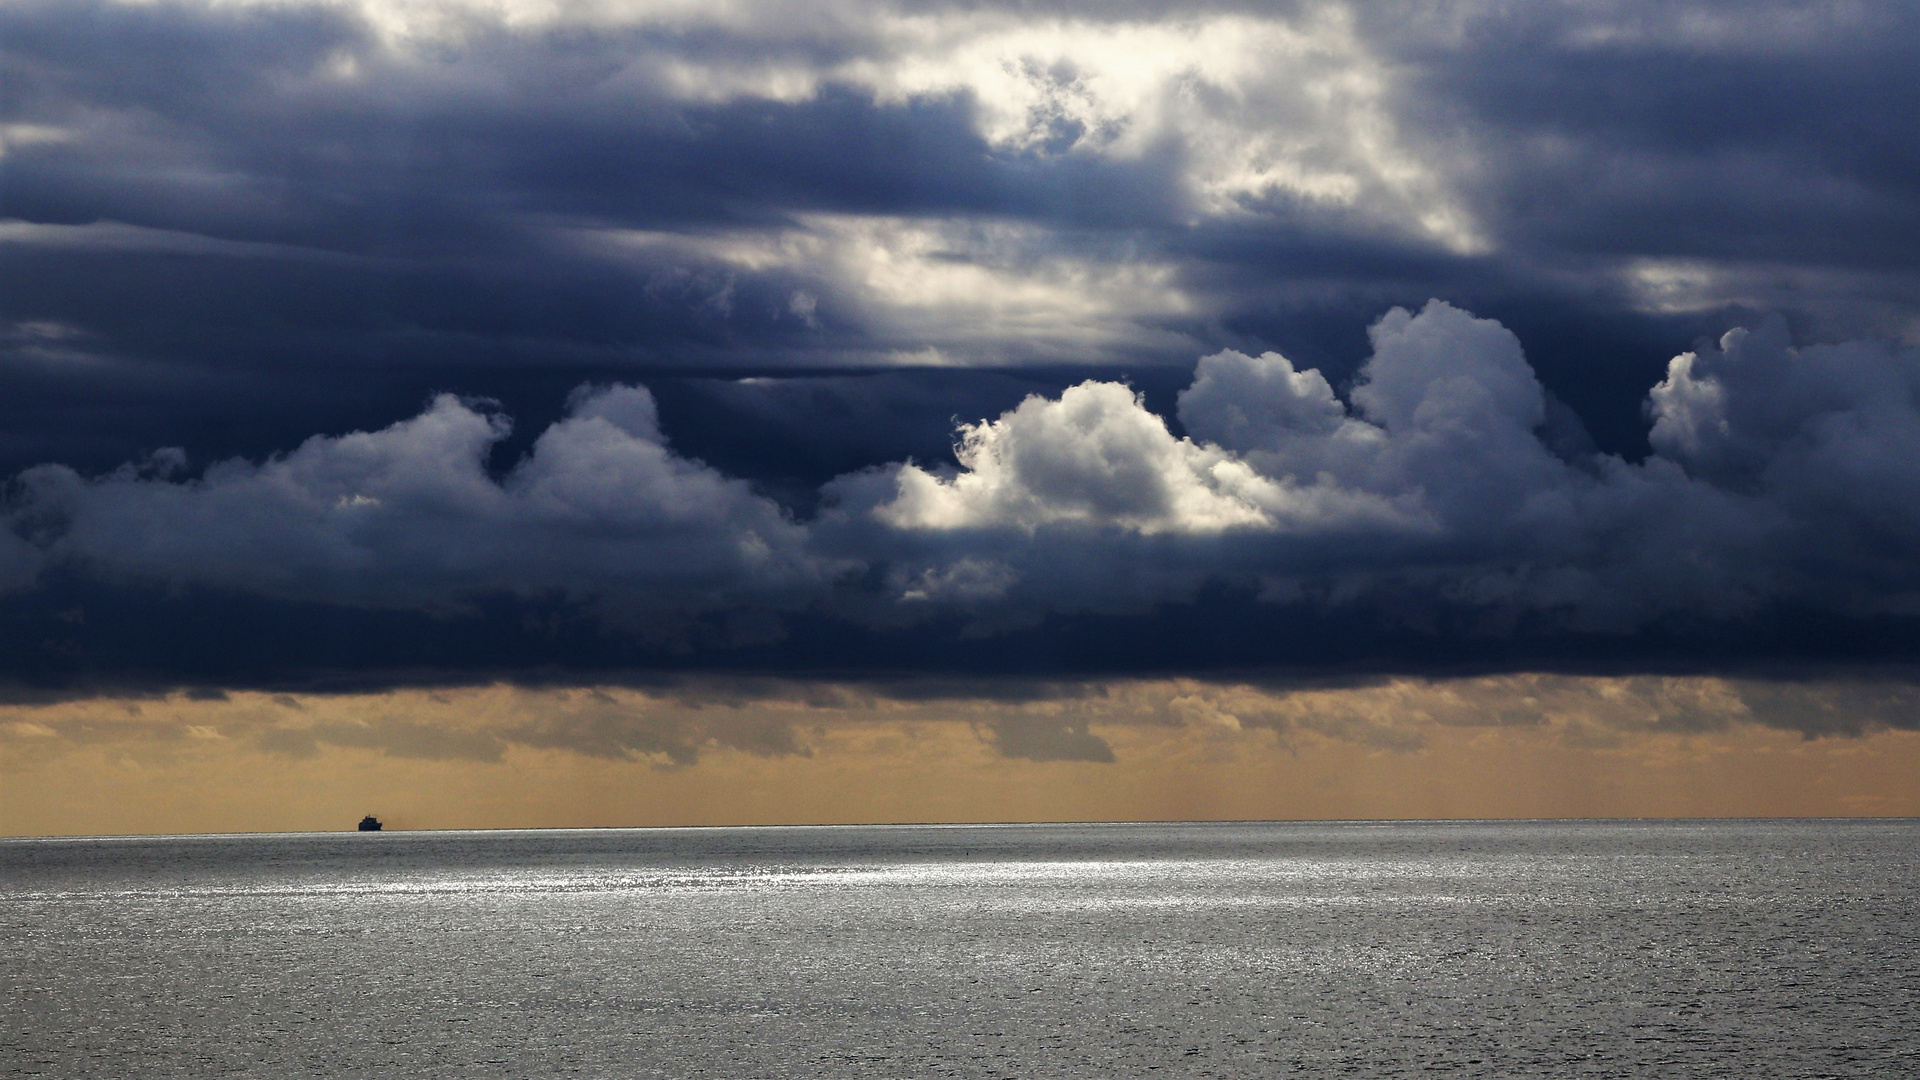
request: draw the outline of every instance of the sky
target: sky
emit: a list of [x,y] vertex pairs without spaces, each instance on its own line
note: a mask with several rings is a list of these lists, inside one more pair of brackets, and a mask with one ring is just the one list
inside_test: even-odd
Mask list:
[[959,820],[1920,813],[1920,84],[1920,11],[1850,3],[732,3],[727,0],[7,0],[0,21],[0,834],[339,828],[374,810],[405,827]]

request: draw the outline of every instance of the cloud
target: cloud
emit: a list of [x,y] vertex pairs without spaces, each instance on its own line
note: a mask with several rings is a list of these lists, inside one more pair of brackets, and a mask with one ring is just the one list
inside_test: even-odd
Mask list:
[[[1154,326],[1195,313],[1196,301],[1181,290],[1174,262],[1144,252],[1120,253],[1103,244],[1058,245],[1038,226],[1021,223],[886,215],[800,214],[784,227],[755,226],[698,233],[581,228],[576,244],[616,263],[636,259],[646,266],[710,266],[714,310],[731,316],[733,286],[740,281],[791,281],[805,284],[768,310],[770,322],[821,345],[826,327],[859,327],[870,361],[933,366],[1019,362],[1077,361],[1188,344],[1185,335]],[[656,276],[652,288],[677,281]]]
[[[190,478],[173,451],[90,481],[60,465],[23,473],[12,515],[17,589],[40,564],[104,581],[211,589],[284,601],[474,617],[490,596],[588,611],[617,638],[775,648],[759,661],[778,667],[785,622],[884,630],[963,619],[963,635],[990,637],[1076,613],[1143,616],[1223,587],[1308,622],[1359,617],[1378,640],[1464,628],[1467,640],[1641,633],[1671,625],[1738,625],[1784,604],[1845,618],[1915,615],[1919,585],[1908,554],[1920,532],[1920,354],[1866,343],[1793,349],[1778,322],[1728,334],[1717,350],[1679,355],[1648,400],[1656,455],[1640,463],[1556,443],[1549,399],[1507,329],[1436,300],[1417,313],[1396,308],[1370,330],[1374,351],[1343,400],[1319,371],[1298,369],[1280,353],[1205,356],[1176,405],[1182,436],[1127,386],[1091,380],[961,428],[953,467],[900,463],[836,478],[809,519],[667,446],[652,396],[638,387],[583,388],[518,461],[496,469],[489,457],[511,425],[482,405],[442,395],[422,415],[378,431],[312,438],[282,457],[221,462]],[[696,621],[721,617],[721,629],[689,637]]]
[[1272,514],[1284,511],[1290,494],[1224,453],[1172,437],[1163,420],[1147,411],[1134,393],[1117,383],[1087,383],[1068,389],[1056,402],[1034,397],[997,420],[963,429],[958,455],[962,472],[946,481],[910,464],[897,471],[895,497],[870,512],[889,525],[902,530],[1013,529],[1022,531],[1076,524],[1110,526],[1134,533],[1212,533],[1274,524]]
[[1653,444],[1663,456],[1723,488],[1751,493],[1782,519],[1794,557],[1777,568],[1800,588],[1821,593],[1828,604],[1856,610],[1910,613],[1920,608],[1911,555],[1913,540],[1920,532],[1920,349],[1894,349],[1875,341],[1793,348],[1784,322],[1774,317],[1751,330],[1735,329],[1710,348],[1677,356],[1649,397]]
[[1102,363],[1185,366],[1198,354],[1279,351],[1342,386],[1366,352],[1357,330],[1380,311],[1439,295],[1500,319],[1526,339],[1543,381],[1585,419],[1602,447],[1637,458],[1642,377],[1689,341],[1777,308],[1822,339],[1911,335],[1920,281],[1900,241],[1916,221],[1903,73],[1915,64],[1911,14],[1890,7],[1751,5],[1734,29],[1719,5],[1191,5],[1175,17],[1156,5],[803,3],[775,17],[725,4],[120,3],[83,0],[8,4],[0,24],[12,85],[0,230],[0,324],[67,327],[55,365],[46,342],[0,341],[11,394],[0,406],[0,471],[51,461],[102,471],[156,446],[183,445],[198,459],[266,455],[317,431],[376,427],[435,389],[494,395],[525,417],[581,381],[638,382],[641,368],[802,370],[851,365]]
[[1771,599],[1767,570],[1748,559],[1780,508],[1689,476],[1663,457],[1639,466],[1596,453],[1568,461],[1545,440],[1549,403],[1513,336],[1499,325],[1435,301],[1419,313],[1392,311],[1371,330],[1374,350],[1345,403],[1317,371],[1298,371],[1282,355],[1224,352],[1202,359],[1178,406],[1182,438],[1123,386],[1088,382],[1052,400],[1034,397],[997,420],[962,428],[958,470],[948,475],[911,464],[836,481],[824,535],[844,535],[860,520],[883,528],[853,542],[886,553],[903,603],[943,598],[972,610],[1121,610],[1188,600],[1209,579],[1254,588],[1276,603],[1317,597],[1317,607],[1392,605],[1410,597],[1453,609],[1541,615],[1574,629],[1625,632],[1668,612],[1736,614]]
[[41,552],[10,531],[0,530],[0,593],[28,587],[34,582],[43,563]]
[[653,400],[643,388],[615,387],[579,391],[567,416],[540,434],[527,456],[497,481],[488,471],[488,451],[510,431],[506,419],[446,394],[417,417],[378,431],[311,438],[289,454],[260,462],[217,462],[194,480],[170,480],[177,457],[88,481],[63,466],[44,466],[23,474],[24,519],[59,533],[55,548],[77,564],[107,576],[203,585],[285,599],[450,612],[487,593],[608,599],[627,612],[688,613],[810,590],[823,570],[802,551],[803,533],[780,509],[736,481],[672,453],[659,432]]
[[301,728],[277,727],[262,732],[255,742],[261,750],[297,758],[316,757],[321,745],[378,750],[390,757],[429,760],[458,760],[491,763],[503,760],[506,747],[500,739],[490,733],[453,730],[441,726],[391,719],[375,723],[320,723]]
[[503,738],[532,748],[564,750],[593,757],[621,760],[650,760],[667,766],[692,766],[706,749],[731,749],[762,757],[808,756],[810,751],[793,728],[792,710],[757,711],[742,707],[736,692],[722,689],[731,701],[705,702],[693,697],[636,700],[599,691],[569,696],[544,708],[533,702],[524,711],[525,717],[502,733]]
[[1068,761],[1110,763],[1115,761],[1113,750],[1105,740],[1089,732],[1084,721],[1079,722],[1036,718],[998,721],[988,725],[991,741],[1001,756],[1040,762]]
[[1351,394],[1352,415],[1318,371],[1296,372],[1285,358],[1269,352],[1257,361],[1231,351],[1201,360],[1194,383],[1180,398],[1180,418],[1193,435],[1239,453],[1268,476],[1327,478],[1344,489],[1369,489],[1403,498],[1417,488],[1428,509],[1457,529],[1469,519],[1506,516],[1512,507],[1497,507],[1497,500],[1518,498],[1531,489],[1566,484],[1566,464],[1552,457],[1535,433],[1545,421],[1545,397],[1514,336],[1493,321],[1477,319],[1444,303],[1432,303],[1418,315],[1396,308],[1369,331],[1374,350]]
[[[1463,679],[1377,678],[1295,685],[1191,679],[1126,679],[1042,684],[1017,679],[961,686],[709,678],[643,691],[611,686],[534,690],[493,685],[447,691],[301,696],[293,709],[263,694],[241,692],[219,701],[148,699],[136,713],[112,697],[0,710],[0,775],[82,756],[169,773],[182,762],[223,759],[246,775],[280,776],[286,764],[260,762],[259,755],[309,762],[327,758],[359,769],[377,758],[483,766],[467,776],[483,791],[495,787],[484,768],[506,764],[515,775],[553,775],[544,763],[562,762],[569,771],[625,762],[667,774],[777,763],[779,772],[819,764],[844,780],[848,769],[872,768],[876,778],[932,762],[968,769],[982,746],[1004,760],[1113,766],[1110,774],[1179,758],[1230,770],[1281,752],[1297,761],[1333,751],[1417,760],[1445,746],[1514,744],[1650,759],[1677,752],[1715,756],[1771,729],[1830,744],[1825,753],[1850,753],[1846,744],[1891,731],[1920,731],[1920,691],[1902,678],[1857,672],[1802,682],[1691,676],[1576,677],[1527,673]],[[1264,766],[1246,779],[1261,785],[1273,774]]]
[[[348,679],[387,663],[425,681],[431,671],[630,670],[694,663],[1002,671],[1025,664],[1536,663],[1754,663],[1766,655],[1907,656],[1915,612],[1912,365],[1920,287],[1910,243],[1920,211],[1909,125],[1920,32],[1898,6],[1673,3],[1356,5],[796,4],[775,12],[731,3],[27,2],[0,8],[0,59],[10,74],[0,214],[0,474],[16,478],[0,543],[0,630],[23,688],[101,676],[166,687],[222,677]],[[197,651],[57,612],[130,610],[195,628]]]

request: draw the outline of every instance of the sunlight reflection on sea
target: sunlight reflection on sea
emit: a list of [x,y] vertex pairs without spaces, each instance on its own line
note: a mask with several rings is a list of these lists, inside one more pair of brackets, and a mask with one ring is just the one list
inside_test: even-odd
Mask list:
[[1917,822],[1578,822],[829,828],[329,835],[0,841],[0,985],[10,1006],[0,1068],[14,1075],[278,1076],[400,1074],[654,1076],[1248,1076],[1300,1070],[1376,1077],[1451,1070],[1473,1075],[1878,1076],[1920,1073]]

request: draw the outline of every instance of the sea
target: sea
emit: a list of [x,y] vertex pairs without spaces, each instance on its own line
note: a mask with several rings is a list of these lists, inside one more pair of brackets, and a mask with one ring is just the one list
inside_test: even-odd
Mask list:
[[1920,1077],[1920,821],[1769,820],[1001,825],[369,833],[0,840],[0,1074],[10,1077],[1403,1077]]

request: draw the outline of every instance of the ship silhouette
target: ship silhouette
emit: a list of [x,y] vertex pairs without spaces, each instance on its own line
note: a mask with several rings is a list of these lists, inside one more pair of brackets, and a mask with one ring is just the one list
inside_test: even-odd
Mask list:
[[359,831],[380,831],[383,827],[383,823],[378,819],[372,815],[367,815],[360,820],[357,827]]

